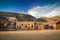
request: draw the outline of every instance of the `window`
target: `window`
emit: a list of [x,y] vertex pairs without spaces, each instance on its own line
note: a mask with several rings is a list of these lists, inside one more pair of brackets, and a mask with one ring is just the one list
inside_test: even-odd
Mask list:
[[27,28],[27,26],[24,27]]
[[20,25],[23,26],[23,24]]
[[20,26],[19,28],[21,28]]
[[33,28],[33,24],[31,27]]

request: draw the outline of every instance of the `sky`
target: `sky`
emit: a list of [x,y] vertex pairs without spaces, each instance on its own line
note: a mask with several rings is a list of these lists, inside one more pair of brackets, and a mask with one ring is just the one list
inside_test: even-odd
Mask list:
[[20,13],[29,14],[37,18],[42,17],[49,17],[56,16],[60,16],[60,0],[0,0],[0,11],[5,12],[13,12]]

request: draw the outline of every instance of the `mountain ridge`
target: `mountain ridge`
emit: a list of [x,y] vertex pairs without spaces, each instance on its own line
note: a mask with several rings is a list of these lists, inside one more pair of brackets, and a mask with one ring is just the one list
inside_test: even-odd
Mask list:
[[19,20],[35,20],[36,18],[31,15],[27,14],[20,13],[8,12],[0,12],[0,16],[9,17],[15,17]]

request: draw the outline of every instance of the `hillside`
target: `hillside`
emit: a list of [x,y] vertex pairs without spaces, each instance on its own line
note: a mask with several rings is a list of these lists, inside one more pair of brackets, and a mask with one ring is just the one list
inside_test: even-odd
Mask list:
[[53,16],[55,17],[45,18],[47,21],[53,21],[60,20],[60,16]]
[[53,21],[60,20],[60,16],[54,16],[49,18],[45,17],[41,17],[36,20],[38,21],[45,22],[49,21]]
[[46,17],[40,17],[40,19],[43,19],[47,21],[53,21],[60,20],[60,16],[56,16],[48,18]]
[[60,16],[55,16],[50,18],[53,20],[60,20]]
[[37,21],[42,22],[46,22],[48,21],[44,18],[46,17],[41,17],[37,19]]
[[28,14],[19,13],[7,12],[0,12],[0,16],[9,17],[15,17],[19,20],[35,20],[36,18]]
[[19,14],[16,13],[8,12],[0,12],[0,16],[11,17],[17,17],[15,16]]

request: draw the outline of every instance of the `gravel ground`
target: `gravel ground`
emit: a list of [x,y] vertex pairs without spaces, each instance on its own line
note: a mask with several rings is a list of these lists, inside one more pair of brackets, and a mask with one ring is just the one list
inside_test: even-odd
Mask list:
[[29,30],[31,31],[0,31],[0,40],[60,40],[60,30],[37,30],[39,31],[35,30],[36,31]]

